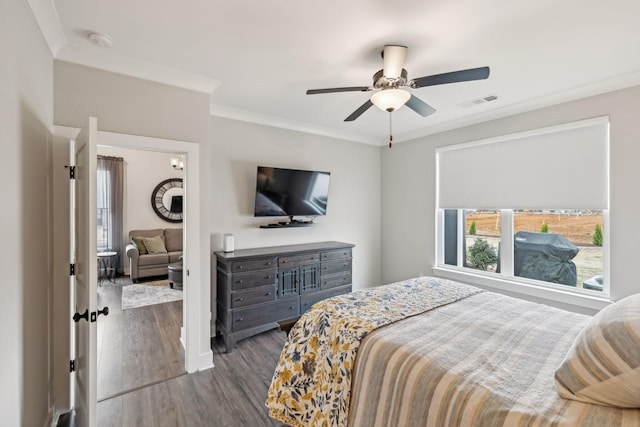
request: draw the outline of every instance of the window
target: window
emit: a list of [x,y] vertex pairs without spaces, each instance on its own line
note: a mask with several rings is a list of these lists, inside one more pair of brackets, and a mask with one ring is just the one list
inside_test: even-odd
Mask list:
[[123,189],[124,163],[122,158],[116,157],[111,157],[99,155],[97,161],[97,186],[96,190],[97,226],[97,248],[98,252],[107,251],[114,251],[118,253],[117,267],[118,273],[122,273],[121,261],[118,259],[124,255],[123,240]]
[[97,247],[98,251],[105,251],[109,249],[109,224],[110,216],[109,212],[110,190],[110,175],[108,170],[100,169],[97,172]]
[[[604,213],[600,211],[559,210],[553,211],[519,210],[487,210],[453,209],[444,211],[444,265],[480,271],[484,274],[493,274],[543,285],[572,287],[602,293],[604,289],[603,281],[604,273]],[[505,254],[502,240],[512,241],[511,251]],[[512,228],[502,227],[503,217],[505,223],[513,224]],[[458,241],[458,234],[463,237]]]
[[437,150],[437,267],[469,274],[488,280],[498,280],[516,285],[520,284],[594,295],[608,295],[607,265],[608,195],[608,118],[596,118],[568,124],[486,140],[444,147]]

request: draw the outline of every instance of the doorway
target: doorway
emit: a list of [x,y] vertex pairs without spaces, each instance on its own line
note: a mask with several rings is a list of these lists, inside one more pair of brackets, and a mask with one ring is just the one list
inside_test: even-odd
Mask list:
[[[108,146],[100,138],[98,148],[98,192],[98,254],[115,254],[103,262],[97,289],[98,307],[109,306],[109,315],[97,318],[97,395],[99,419],[103,407],[112,405],[106,401],[136,390],[186,374],[185,365],[185,352],[180,340],[183,323],[183,249],[185,245],[181,210],[184,190],[182,186],[184,169],[177,166],[183,161],[184,153],[154,151]],[[167,180],[173,185],[165,198],[166,211],[172,213],[171,217],[162,216],[154,202],[163,203],[162,196],[158,197],[155,189]],[[162,243],[157,253],[148,254],[143,240],[158,238]],[[170,282],[168,275],[170,267],[179,266],[180,274]]]
[[195,143],[101,131],[98,131],[100,145],[141,150],[179,154],[183,152],[184,164],[183,184],[185,197],[183,209],[184,219],[183,227],[184,237],[184,254],[183,312],[180,339],[184,349],[185,370],[189,373],[213,367],[213,356],[209,343],[210,313],[209,300],[205,292],[208,288],[208,283],[201,274],[202,257],[200,223],[200,188],[199,184],[200,174],[198,159],[199,151],[199,146]]
[[[189,373],[213,367],[213,356],[210,346],[210,317],[208,269],[203,267],[202,256],[209,252],[205,245],[201,245],[200,192],[199,146],[195,143],[106,132],[95,130],[101,145],[163,152],[184,153],[185,170],[184,174],[185,194],[184,216],[189,226],[184,228],[184,253],[185,257],[183,291],[184,306],[180,331],[180,342],[184,351],[184,369]],[[77,395],[84,396],[85,403],[79,407],[87,412],[87,416],[95,417],[97,372],[96,361],[96,339],[93,339],[93,351],[88,346],[81,354],[77,352],[75,341],[75,323],[70,323],[66,313],[62,311],[55,315],[55,321],[62,325],[69,324],[69,353],[61,352],[54,362],[56,366],[65,365],[69,366],[69,360],[78,357],[86,362],[79,365],[88,378],[93,377],[87,386],[79,389],[76,379],[80,374],[78,370],[68,375],[68,381],[59,383],[62,394],[66,390],[69,397],[68,408],[78,407]],[[68,235],[71,226],[68,214],[69,197],[60,195],[61,204],[55,212],[61,222],[59,250],[55,252],[58,258],[56,264],[56,286],[60,288],[62,294],[74,287],[69,285],[69,244],[62,242]],[[80,129],[61,126],[55,126],[55,135],[59,140],[61,150],[56,149],[56,164],[63,170],[67,170],[66,179],[63,173],[55,184],[56,188],[66,193],[64,188],[69,186],[68,160],[69,142],[79,135]],[[94,286],[93,297],[89,296],[89,303],[94,311],[97,300],[97,293]],[[74,314],[71,307],[75,307],[73,293],[68,294],[70,315]],[[95,236],[95,225],[89,234]],[[95,256],[92,270],[95,278]],[[90,217],[95,218],[95,211]],[[66,270],[61,266],[67,265]],[[95,162],[93,168],[95,175]]]

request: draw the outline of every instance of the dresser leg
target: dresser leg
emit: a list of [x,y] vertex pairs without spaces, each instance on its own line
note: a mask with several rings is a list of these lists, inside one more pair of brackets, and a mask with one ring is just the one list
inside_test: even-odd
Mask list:
[[231,353],[235,345],[235,341],[230,338],[229,336],[225,336],[226,353]]

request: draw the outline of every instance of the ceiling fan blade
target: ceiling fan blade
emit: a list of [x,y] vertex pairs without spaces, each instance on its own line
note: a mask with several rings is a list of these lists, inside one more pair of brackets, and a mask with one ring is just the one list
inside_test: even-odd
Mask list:
[[350,115],[343,121],[353,121],[356,119],[372,106],[374,104],[370,101],[372,100],[368,100],[363,104]]
[[436,112],[436,110],[418,98],[412,95],[405,105],[419,114],[424,117],[425,117]]
[[343,92],[348,92],[357,91],[364,92],[372,90],[372,88],[368,86],[361,87],[345,87],[337,88],[315,89],[307,90],[306,93],[307,95],[318,94],[330,93]]
[[490,67],[482,67],[478,68],[470,69],[446,73],[422,77],[414,79],[410,82],[410,87],[419,88],[429,86],[452,83],[484,79],[488,78],[490,71]]
[[390,79],[400,78],[406,57],[407,46],[391,45],[385,45],[383,51],[383,76]]

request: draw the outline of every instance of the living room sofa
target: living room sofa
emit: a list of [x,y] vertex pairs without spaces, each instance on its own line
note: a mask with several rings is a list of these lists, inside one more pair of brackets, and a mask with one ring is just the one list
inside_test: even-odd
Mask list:
[[[129,235],[130,242],[126,247],[126,253],[129,258],[130,270],[130,276],[135,284],[139,278],[158,276],[168,276],[168,265],[180,260],[183,253],[183,228],[176,229],[130,230]],[[141,254],[140,251],[133,238],[152,238],[160,235],[167,253],[151,253]]]

